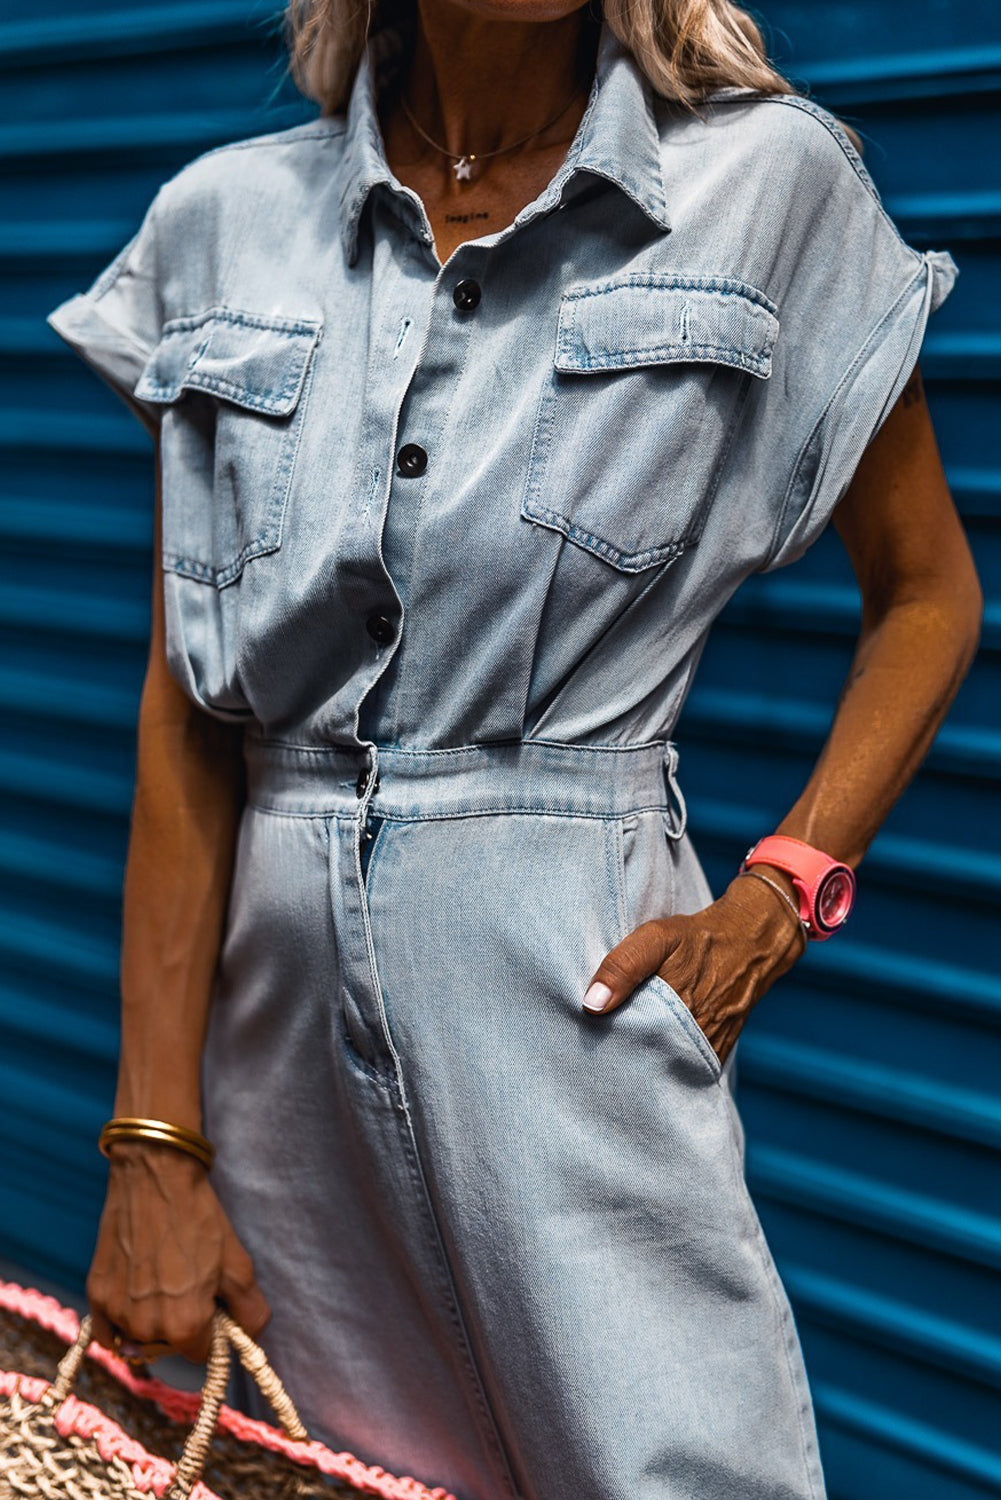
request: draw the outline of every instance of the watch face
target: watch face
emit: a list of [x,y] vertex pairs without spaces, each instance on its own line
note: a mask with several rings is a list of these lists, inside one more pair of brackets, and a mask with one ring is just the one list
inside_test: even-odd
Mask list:
[[816,910],[819,921],[826,930],[832,931],[843,925],[847,919],[853,906],[855,891],[855,883],[851,872],[846,869],[834,869],[824,881],[817,895]]

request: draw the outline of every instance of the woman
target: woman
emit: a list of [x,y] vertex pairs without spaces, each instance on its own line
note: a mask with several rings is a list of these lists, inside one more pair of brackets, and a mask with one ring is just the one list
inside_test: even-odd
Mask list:
[[[741,1127],[731,1094],[735,1042],[752,1006],[815,938],[834,933],[851,907],[853,869],[920,761],[975,652],[982,598],[943,475],[916,365],[927,318],[952,287],[954,262],[901,241],[843,129],[770,70],[748,16],[721,0],[611,0],[600,23],[575,0],[422,0],[366,25],[342,0],[303,0],[291,15],[299,76],[324,110],[312,123],[208,152],[163,185],[136,236],[88,291],[59,307],[49,321],[129,402],[157,440],[156,582],[124,907],[122,1059],[115,1116],[160,1119],[195,1134],[166,1144],[125,1132],[110,1143],[109,1193],[87,1288],[98,1336],[203,1356],[215,1296],[264,1344],[316,1437],[478,1500],[818,1500],[824,1491],[808,1388],[790,1311],[743,1180]],[[671,734],[711,622],[743,578],[799,558],[832,517],[862,586],[863,620],[855,661],[817,768],[777,833],[714,901],[686,831]]]

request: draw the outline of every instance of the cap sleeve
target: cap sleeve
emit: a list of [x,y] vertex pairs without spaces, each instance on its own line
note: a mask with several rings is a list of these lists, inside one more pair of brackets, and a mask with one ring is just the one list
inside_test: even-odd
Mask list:
[[905,242],[881,202],[879,194],[849,139],[826,111],[798,100],[824,130],[821,138],[816,129],[806,168],[810,173],[809,218],[780,311],[780,330],[769,393],[764,401],[769,449],[775,458],[774,521],[770,548],[758,571],[770,571],[798,559],[819,535],[851,482],[861,458],[905,386],[917,363],[929,315],[947,298],[959,270],[947,251],[918,252]]
[[48,325],[104,378],[152,434],[159,430],[160,408],[135,396],[132,391],[161,333],[162,309],[158,271],[157,220],[162,188],[148,209],[137,232],[86,290],[67,299],[47,315]]

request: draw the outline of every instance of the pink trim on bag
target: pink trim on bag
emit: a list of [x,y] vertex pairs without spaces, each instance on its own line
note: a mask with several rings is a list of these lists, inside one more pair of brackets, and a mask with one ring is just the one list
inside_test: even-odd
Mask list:
[[[55,1427],[63,1438],[76,1436],[93,1441],[103,1461],[107,1463],[117,1459],[129,1465],[134,1483],[138,1490],[161,1496],[173,1477],[174,1466],[168,1461],[151,1454],[98,1408],[80,1400],[71,1392],[55,1411]],[[18,1392],[28,1402],[39,1402],[50,1384],[44,1378],[0,1370],[0,1395],[11,1396]],[[191,1490],[191,1500],[219,1500],[200,1480]]]
[[[278,1428],[222,1404],[217,1426],[236,1437],[281,1454],[383,1500],[457,1500],[443,1486],[429,1489],[414,1478],[394,1476],[378,1465],[367,1465],[347,1451],[336,1453],[317,1440],[298,1441],[287,1438]],[[104,1460],[117,1456],[132,1465],[137,1489],[161,1495],[173,1476],[174,1465],[149,1453],[100,1410],[70,1393],[57,1411],[56,1424],[61,1436],[78,1435],[94,1439]],[[93,1340],[86,1354],[135,1395],[153,1400],[169,1418],[191,1424],[200,1406],[200,1393],[177,1390],[155,1377],[144,1378],[135,1374],[124,1360]],[[75,1341],[81,1324],[77,1312],[38,1290],[0,1279],[0,1305],[52,1332],[69,1345]],[[17,1390],[32,1403],[38,1401],[50,1383],[40,1377],[0,1371],[0,1393],[9,1396]],[[218,1500],[200,1481],[191,1491],[191,1500]]]

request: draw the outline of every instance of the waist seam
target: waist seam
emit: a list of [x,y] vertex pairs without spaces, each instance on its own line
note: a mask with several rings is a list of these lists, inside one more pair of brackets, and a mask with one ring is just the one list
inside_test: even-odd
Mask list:
[[[626,746],[586,746],[565,742],[525,740],[430,750],[403,750],[371,744],[356,750],[317,746],[298,748],[289,742],[248,735],[243,751],[247,770],[247,801],[252,807],[278,815],[325,816],[348,822],[371,815],[410,824],[470,816],[539,815],[609,819],[647,812],[661,812],[670,836],[679,837],[684,829],[684,804],[675,777],[678,749],[670,740],[654,740]],[[671,811],[672,795],[678,812]]]
[[415,759],[427,757],[452,757],[509,752],[538,747],[542,749],[600,755],[634,754],[640,751],[661,750],[674,742],[667,739],[655,739],[617,744],[596,744],[539,739],[493,741],[441,747],[408,747],[387,743],[367,742],[357,747],[344,744],[310,745],[247,733],[247,745],[279,751],[290,751],[309,757],[352,757],[364,759],[373,745],[378,754]]
[[[567,807],[551,807],[538,803],[518,807],[504,804],[422,812],[393,810],[379,803],[377,799],[370,804],[373,815],[388,822],[415,823],[492,816],[540,816],[573,819],[589,818],[599,821],[616,821],[622,818],[653,812],[665,813],[671,809],[667,799],[643,805],[631,805],[619,810],[589,810]],[[340,809],[334,806],[319,807],[313,802],[301,805],[272,805],[249,797],[247,805],[267,816],[313,818],[356,823],[359,810]]]

